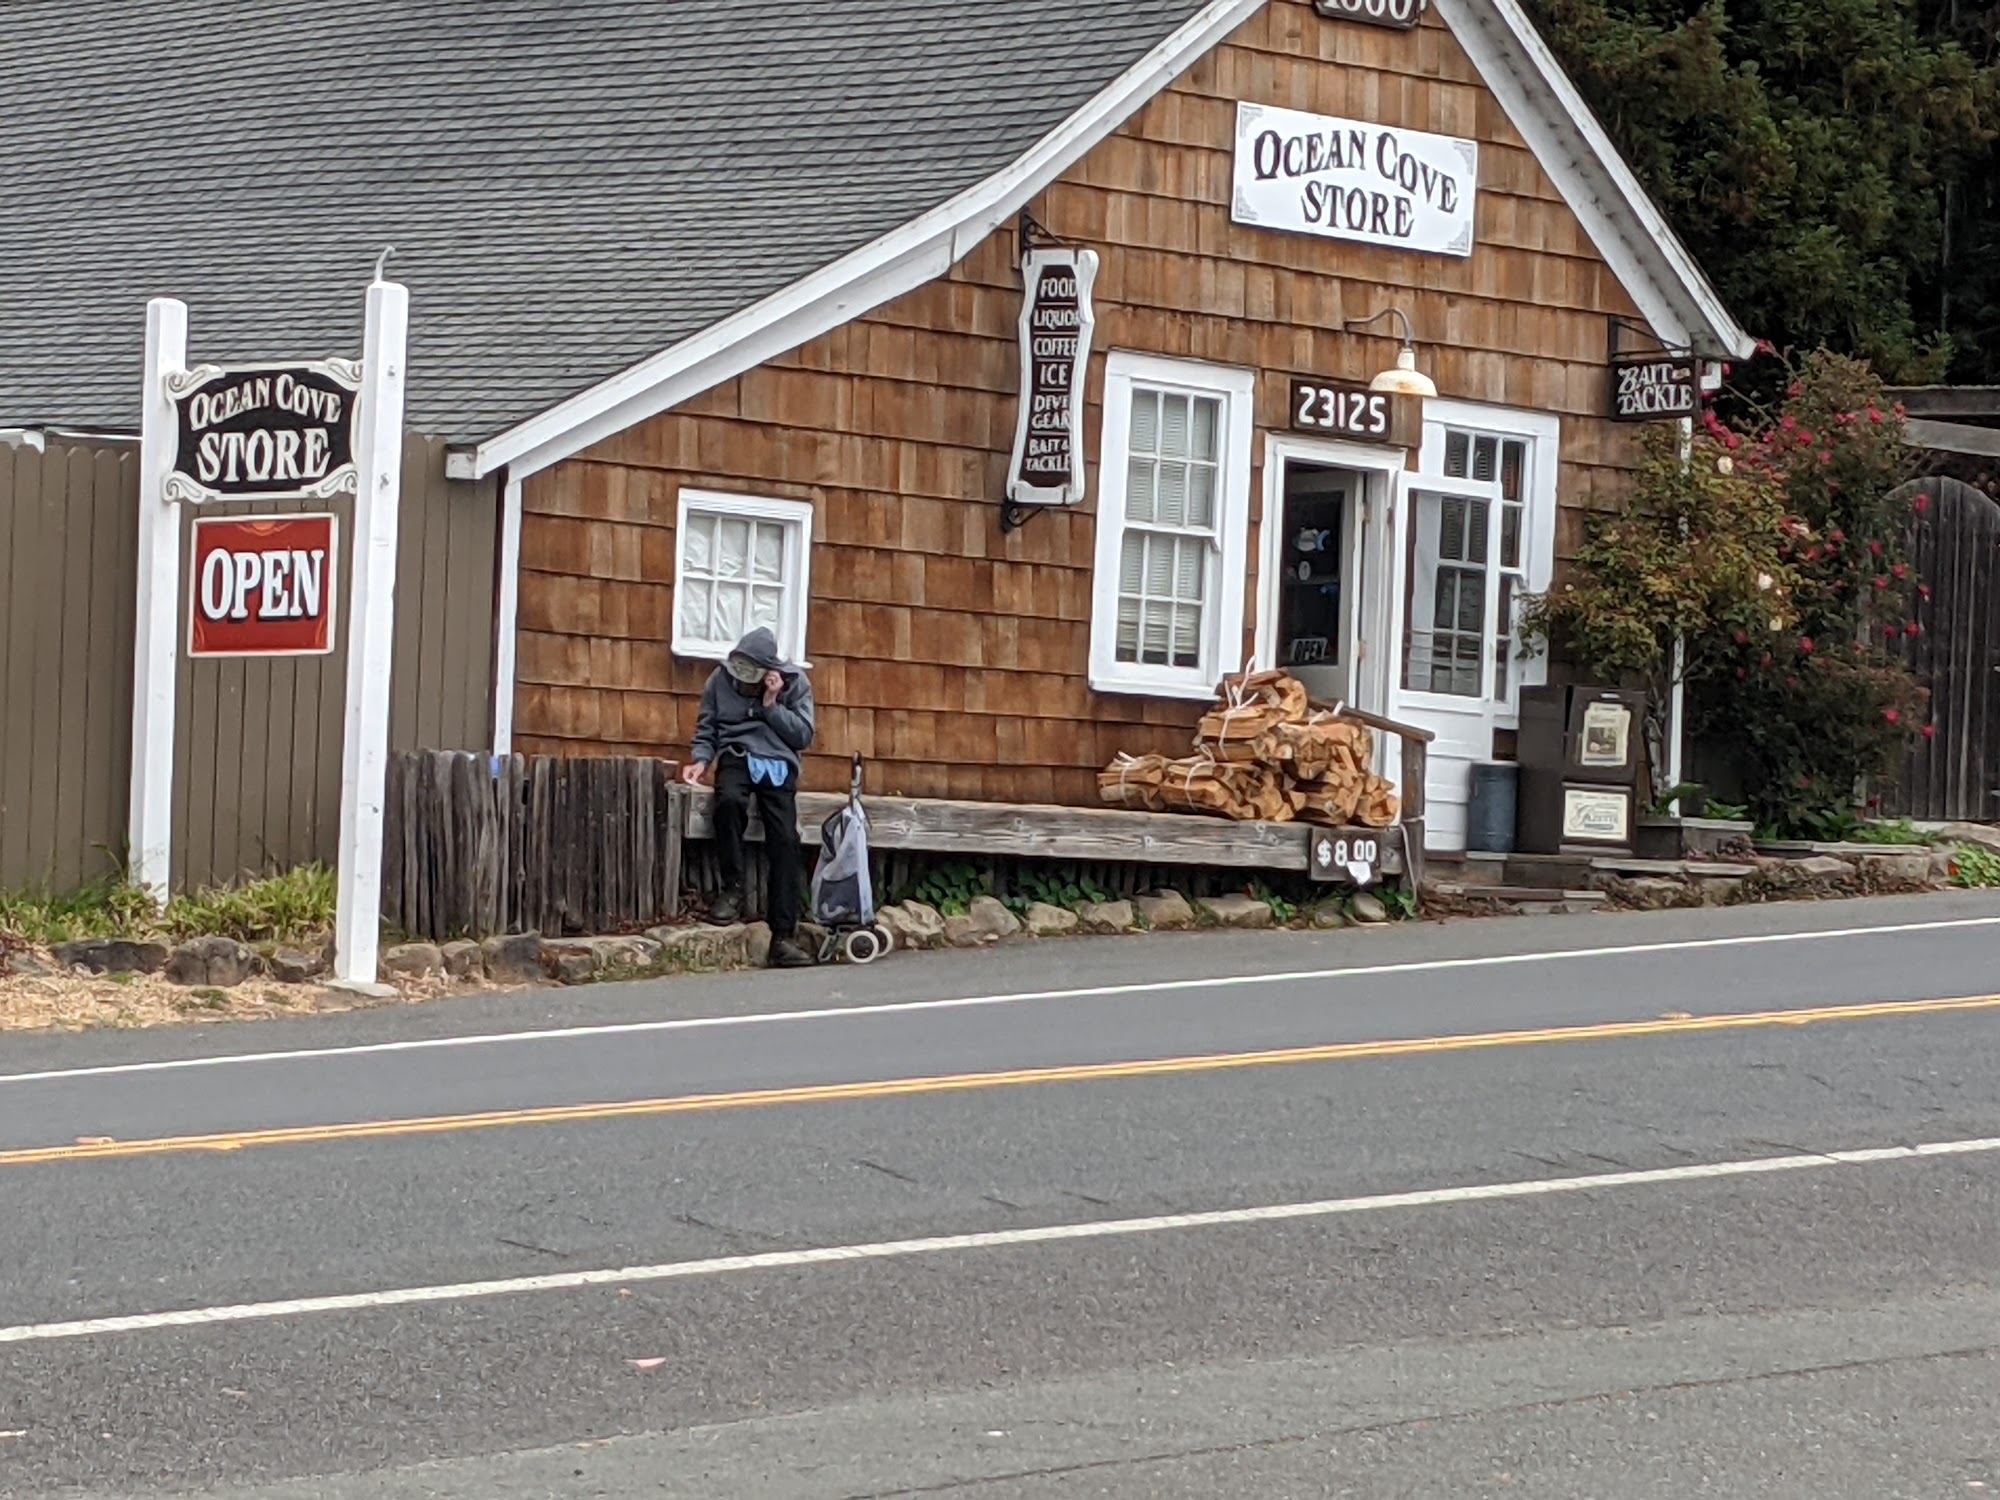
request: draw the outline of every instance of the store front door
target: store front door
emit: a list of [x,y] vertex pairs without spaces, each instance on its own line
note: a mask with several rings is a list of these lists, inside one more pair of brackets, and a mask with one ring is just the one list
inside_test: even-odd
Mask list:
[[1284,469],[1278,543],[1282,560],[1276,581],[1277,605],[1276,664],[1290,670],[1321,700],[1354,702],[1355,610],[1360,568],[1355,546],[1362,508],[1362,476],[1353,471],[1293,460]]
[[1305,683],[1315,699],[1380,712],[1386,707],[1391,653],[1384,644],[1390,502],[1404,450],[1274,435],[1266,441],[1264,522],[1258,583],[1257,667],[1287,669]]

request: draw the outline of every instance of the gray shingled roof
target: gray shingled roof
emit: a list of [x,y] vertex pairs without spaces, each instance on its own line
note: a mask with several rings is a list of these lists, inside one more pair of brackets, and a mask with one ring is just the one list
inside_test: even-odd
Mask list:
[[8,0],[0,27],[0,425],[135,426],[146,298],[166,294],[190,303],[190,358],[212,362],[359,353],[361,292],[385,243],[412,297],[411,426],[454,439],[484,438],[706,327],[940,203],[1011,161],[1202,7],[1199,0],[290,0]]

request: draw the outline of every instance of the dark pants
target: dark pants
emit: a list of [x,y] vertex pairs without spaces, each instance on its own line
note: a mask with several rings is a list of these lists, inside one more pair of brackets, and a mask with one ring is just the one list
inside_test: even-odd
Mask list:
[[798,832],[796,774],[782,787],[752,782],[746,758],[735,753],[718,756],[714,771],[714,836],[723,889],[741,893],[744,888],[744,838],[750,804],[754,798],[765,833],[768,876],[769,911],[765,914],[775,940],[795,934],[800,912],[803,878],[803,850]]

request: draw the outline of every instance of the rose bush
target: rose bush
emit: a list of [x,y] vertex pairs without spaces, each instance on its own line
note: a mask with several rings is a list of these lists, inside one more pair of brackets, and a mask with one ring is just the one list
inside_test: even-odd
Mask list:
[[1664,771],[1665,703],[1680,671],[1695,732],[1732,756],[1742,771],[1745,797],[1760,827],[1787,834],[1810,832],[1847,815],[1860,779],[1889,775],[1914,734],[1924,732],[1925,696],[1889,647],[1917,629],[1913,608],[1921,590],[1901,540],[1909,511],[1891,495],[1908,469],[1901,414],[1865,365],[1823,352],[1788,364],[1775,408],[1746,407],[1733,421],[1705,412],[1684,462],[1677,428],[1650,429],[1627,512],[1592,517],[1562,584],[1525,605],[1521,634],[1527,648],[1548,645],[1593,678],[1645,686],[1651,702],[1647,737],[1657,777]]

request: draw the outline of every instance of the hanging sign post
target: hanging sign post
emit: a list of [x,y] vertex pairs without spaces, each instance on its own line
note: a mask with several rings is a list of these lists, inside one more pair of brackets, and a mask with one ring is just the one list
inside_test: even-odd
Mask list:
[[129,878],[157,902],[165,902],[170,881],[181,543],[178,507],[163,494],[174,457],[176,416],[167,381],[185,365],[188,309],[182,301],[158,297],[148,303],[138,496],[138,581],[136,605],[134,693],[128,833]]
[[354,445],[358,484],[355,507],[336,924],[335,976],[347,984],[371,985],[376,981],[380,923],[380,891],[394,622],[408,312],[407,288],[381,279],[368,288],[361,386]]
[[334,972],[338,982],[369,987],[376,975],[408,311],[407,289],[380,277],[368,289],[363,358],[233,367],[186,366],[187,307],[173,298],[149,302],[139,476],[139,552],[129,841],[132,879],[158,902],[166,900],[172,875],[173,774],[179,634],[186,621],[189,657],[325,656],[333,651],[337,605],[338,524],[332,513],[206,517],[195,521],[187,606],[182,613],[181,504],[324,500],[355,493]]
[[1008,499],[1016,506],[1074,505],[1086,497],[1082,434],[1085,377],[1094,323],[1092,292],[1099,262],[1095,252],[1064,247],[1030,250],[1024,257],[1025,296],[1020,328],[1022,378],[1016,440],[1009,472]]

